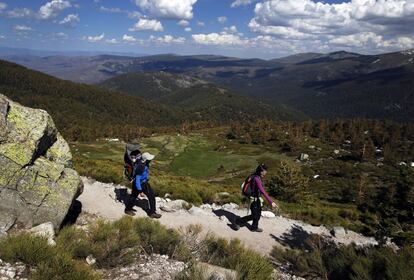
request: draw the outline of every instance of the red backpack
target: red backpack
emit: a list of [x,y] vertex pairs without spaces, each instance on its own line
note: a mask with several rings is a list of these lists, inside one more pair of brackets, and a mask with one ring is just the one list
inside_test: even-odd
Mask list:
[[254,196],[257,194],[256,189],[254,185],[254,175],[251,175],[247,177],[241,185],[241,191],[243,196],[250,197]]

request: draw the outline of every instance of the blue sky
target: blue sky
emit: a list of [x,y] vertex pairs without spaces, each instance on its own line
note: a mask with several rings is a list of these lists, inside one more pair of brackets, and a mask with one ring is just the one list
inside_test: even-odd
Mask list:
[[375,53],[414,48],[414,6],[414,0],[378,0],[326,1],[320,2],[312,0],[110,0],[0,0],[0,46],[65,51],[96,51],[129,52],[144,54],[169,53],[186,54],[219,54],[242,57],[273,58],[303,52],[327,52],[339,50],[353,51],[363,53]]

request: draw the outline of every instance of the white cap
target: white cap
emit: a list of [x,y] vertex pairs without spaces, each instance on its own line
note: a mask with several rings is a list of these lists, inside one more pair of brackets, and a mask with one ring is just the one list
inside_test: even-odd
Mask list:
[[154,159],[155,157],[155,156],[147,152],[144,152],[141,157],[141,159],[143,162],[148,161],[150,161]]

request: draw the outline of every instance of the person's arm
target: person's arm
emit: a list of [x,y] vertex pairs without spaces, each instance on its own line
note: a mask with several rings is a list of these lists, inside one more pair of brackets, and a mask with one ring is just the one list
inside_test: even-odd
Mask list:
[[262,183],[261,178],[260,180],[259,176],[255,176],[254,178],[256,187],[259,189],[260,193],[262,193],[267,201],[268,201],[268,203],[272,205],[273,203],[272,199],[270,197],[265,190]]

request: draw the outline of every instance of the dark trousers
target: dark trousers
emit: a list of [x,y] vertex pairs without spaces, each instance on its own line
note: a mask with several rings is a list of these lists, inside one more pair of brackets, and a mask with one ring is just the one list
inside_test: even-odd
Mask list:
[[261,204],[259,199],[255,199],[250,205],[251,213],[250,215],[239,218],[236,222],[239,224],[247,223],[247,222],[252,220],[252,229],[256,229],[258,228],[258,224],[261,217],[261,213],[262,209]]
[[[145,182],[146,183],[141,183],[142,191],[147,197],[148,198],[149,208],[147,212],[148,216],[156,212],[156,202],[155,195],[149,183]],[[126,210],[132,210],[132,209],[135,205],[136,200],[140,192],[136,189],[135,184],[134,182],[132,185],[132,189],[131,194],[128,201],[126,205]]]

